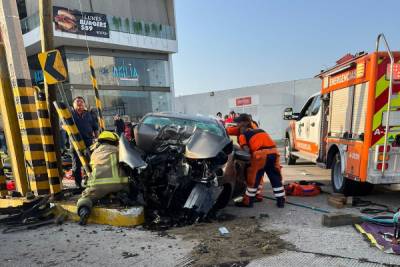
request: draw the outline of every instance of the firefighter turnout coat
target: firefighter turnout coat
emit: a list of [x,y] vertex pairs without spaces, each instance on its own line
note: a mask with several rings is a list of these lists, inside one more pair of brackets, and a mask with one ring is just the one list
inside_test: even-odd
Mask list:
[[83,191],[82,196],[77,202],[78,211],[81,206],[85,206],[91,208],[96,201],[111,193],[115,193],[124,190],[128,191],[128,178],[122,170],[118,166],[118,146],[106,143],[102,143],[97,145],[92,154],[90,164],[92,168],[92,174],[87,183],[87,188]]

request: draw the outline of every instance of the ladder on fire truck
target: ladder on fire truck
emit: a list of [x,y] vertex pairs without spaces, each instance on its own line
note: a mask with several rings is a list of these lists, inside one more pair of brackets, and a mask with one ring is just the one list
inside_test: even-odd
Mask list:
[[390,58],[389,79],[389,87],[387,105],[386,115],[385,128],[384,143],[383,154],[383,158],[381,172],[382,176],[384,175],[385,169],[385,164],[387,151],[390,120],[391,104],[391,100],[393,92],[393,75],[394,57],[384,34],[382,33],[378,35],[376,43],[376,52],[378,52],[380,41],[382,38],[383,40],[387,50],[387,52]]

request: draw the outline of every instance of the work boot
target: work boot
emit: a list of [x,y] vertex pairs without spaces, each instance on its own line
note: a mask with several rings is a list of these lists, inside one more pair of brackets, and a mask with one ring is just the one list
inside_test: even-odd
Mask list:
[[276,198],[277,202],[276,204],[278,208],[284,208],[285,202],[285,197],[278,197]]
[[262,202],[263,200],[263,195],[259,194],[256,194],[255,198],[255,202]]
[[78,214],[80,217],[79,225],[83,225],[82,226],[87,224],[87,221],[90,214],[90,210],[89,208],[84,206],[79,209],[79,214]]
[[253,199],[250,197],[246,195],[245,194],[241,202],[237,202],[236,201],[235,206],[240,207],[245,207],[249,208],[253,207]]

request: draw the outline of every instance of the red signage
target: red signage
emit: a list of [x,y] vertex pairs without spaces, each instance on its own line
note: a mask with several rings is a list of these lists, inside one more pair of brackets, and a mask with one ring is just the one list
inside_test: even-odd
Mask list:
[[[393,80],[396,81],[400,81],[400,65],[399,63],[395,63],[394,65],[393,63]],[[389,80],[390,78],[390,64],[388,64],[387,67],[386,79]]]
[[240,98],[236,98],[236,106],[240,106],[251,105],[252,101],[251,97],[242,97]]

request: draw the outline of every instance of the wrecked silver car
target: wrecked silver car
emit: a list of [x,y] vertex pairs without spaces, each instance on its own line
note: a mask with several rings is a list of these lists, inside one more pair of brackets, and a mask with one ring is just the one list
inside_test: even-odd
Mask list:
[[214,215],[220,209],[224,208],[237,190],[243,187],[245,166],[249,156],[234,152],[233,145],[223,126],[217,121],[211,118],[169,113],[155,113],[146,115],[134,128],[134,139],[132,145],[121,137],[120,148],[120,161],[130,168],[132,182],[141,194],[146,210],[146,224],[151,227],[186,225],[209,218]]

